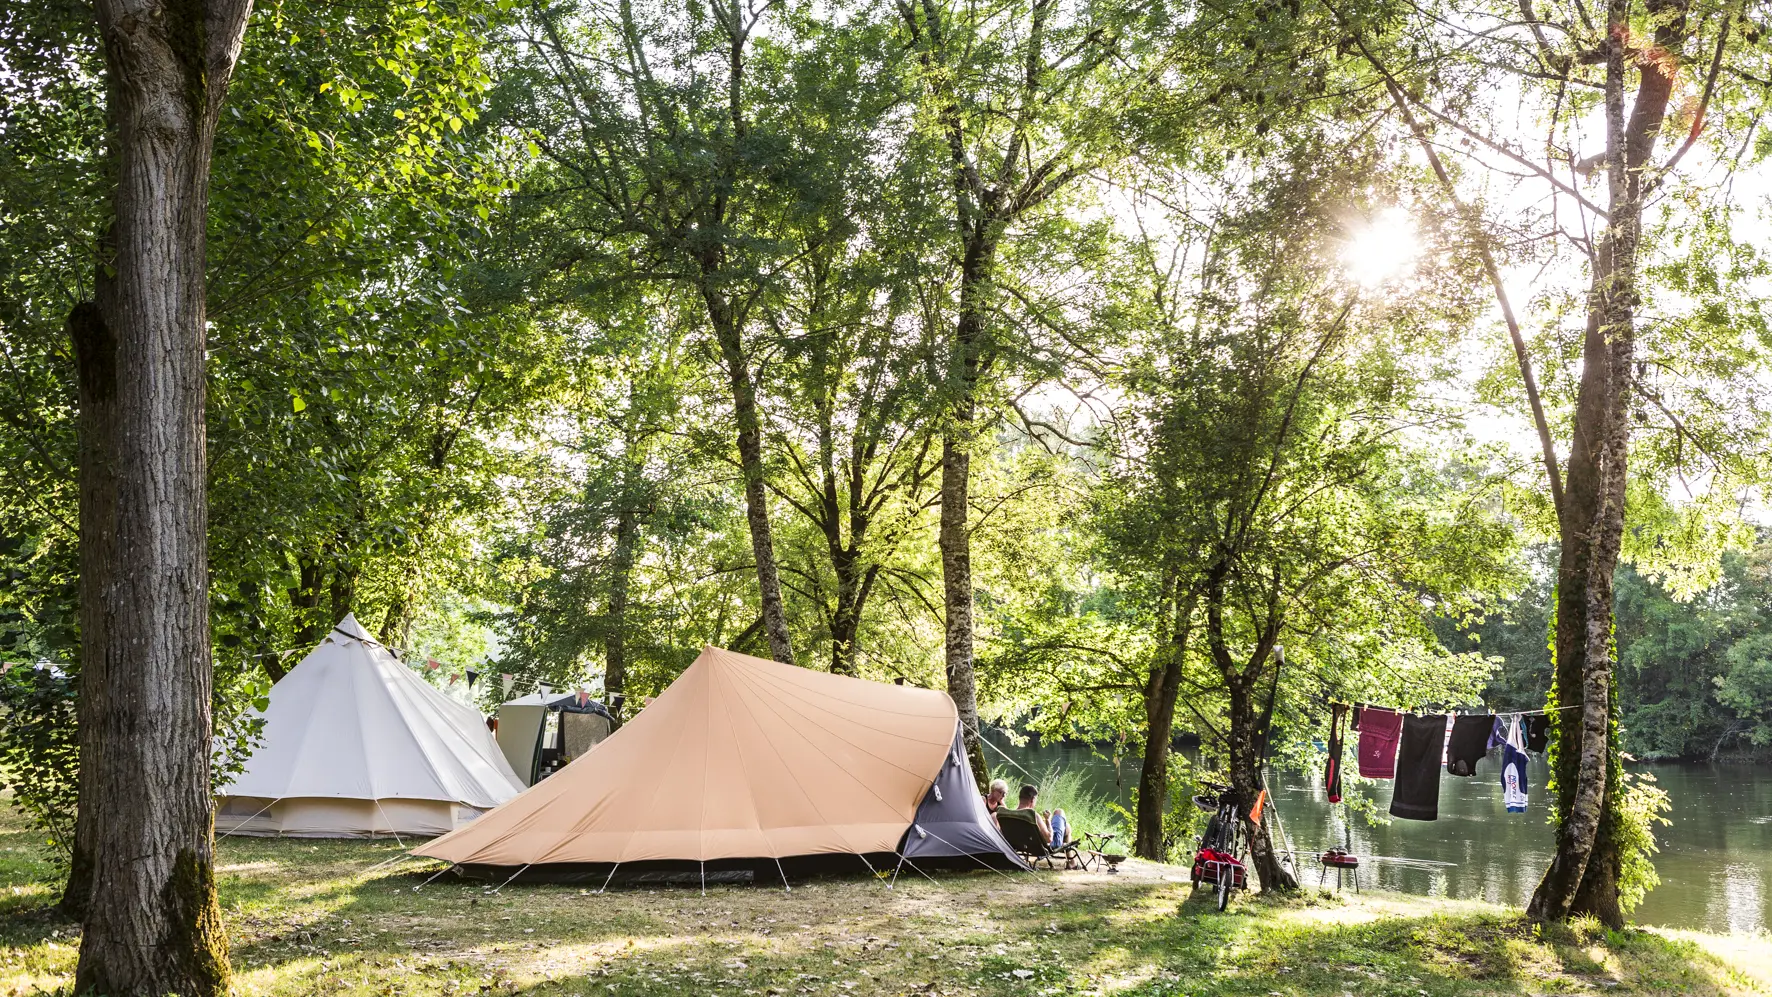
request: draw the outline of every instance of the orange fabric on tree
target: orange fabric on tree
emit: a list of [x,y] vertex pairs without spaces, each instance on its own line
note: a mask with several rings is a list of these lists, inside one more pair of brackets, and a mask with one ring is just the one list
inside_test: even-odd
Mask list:
[[1259,795],[1249,814],[1250,819],[1253,824],[1260,825],[1268,795],[1268,791],[1262,790]]

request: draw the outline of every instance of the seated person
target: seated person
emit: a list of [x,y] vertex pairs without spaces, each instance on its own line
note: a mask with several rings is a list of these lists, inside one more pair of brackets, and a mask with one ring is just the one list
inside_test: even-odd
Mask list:
[[[1048,849],[1073,843],[1070,838],[1071,828],[1063,809],[1055,809],[1043,812],[1036,809],[1037,797],[1037,788],[1031,785],[1024,785],[1019,794],[1020,806],[1014,809],[1004,808],[1002,812],[1010,814],[1035,828],[1041,842]],[[1077,857],[1072,849],[1065,853],[1066,869],[1073,868]]]
[[1035,809],[1038,791],[1034,785],[1023,785],[1020,790],[1018,810],[1023,818],[1028,820],[1037,827],[1045,844],[1050,845],[1053,840],[1053,830],[1046,816]]
[[997,818],[997,812],[1002,806],[1007,795],[1007,783],[1002,779],[995,779],[990,783],[988,791],[983,798],[987,811],[992,817],[994,822]]
[[1058,807],[1049,812],[1048,816],[1051,833],[1051,844],[1062,845],[1072,840],[1071,830],[1067,816],[1063,810]]

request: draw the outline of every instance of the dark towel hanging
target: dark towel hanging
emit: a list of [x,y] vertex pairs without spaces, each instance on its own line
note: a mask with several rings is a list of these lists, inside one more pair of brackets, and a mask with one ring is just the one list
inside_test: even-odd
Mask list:
[[1468,777],[1474,776],[1477,764],[1487,753],[1491,734],[1496,724],[1496,718],[1491,714],[1459,715],[1454,718],[1447,755],[1447,771],[1453,776]]
[[1524,721],[1527,750],[1534,752],[1542,752],[1547,751],[1550,727],[1550,718],[1546,713],[1524,717]]
[[1446,742],[1446,715],[1430,714],[1423,716],[1410,715],[1403,718],[1400,743],[1396,758],[1396,779],[1389,813],[1398,818],[1425,821],[1436,821],[1442,752]]

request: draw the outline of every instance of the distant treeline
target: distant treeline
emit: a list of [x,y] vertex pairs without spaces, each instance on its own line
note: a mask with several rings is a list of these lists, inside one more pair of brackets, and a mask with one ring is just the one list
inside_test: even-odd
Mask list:
[[[1718,757],[1772,754],[1772,568],[1772,535],[1763,534],[1756,550],[1725,553],[1721,581],[1689,600],[1679,602],[1663,584],[1625,564],[1616,575],[1618,677],[1624,750],[1641,760],[1700,760]],[[1536,581],[1522,592],[1507,612],[1468,629],[1442,624],[1442,640],[1452,650],[1477,650],[1501,660],[1485,693],[1488,703],[1502,709],[1542,708],[1552,672],[1548,644],[1555,547],[1533,550]]]

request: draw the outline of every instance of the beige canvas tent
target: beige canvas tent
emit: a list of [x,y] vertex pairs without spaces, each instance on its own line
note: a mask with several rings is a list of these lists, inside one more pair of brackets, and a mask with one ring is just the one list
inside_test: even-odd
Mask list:
[[516,795],[522,788],[477,710],[451,699],[404,664],[347,615],[320,645],[271,688],[260,745],[218,799],[215,829],[222,834],[339,837],[444,834]]
[[961,746],[955,706],[942,692],[834,676],[709,647],[666,691],[617,732],[555,775],[473,823],[417,849],[416,854],[448,860],[469,874],[508,875],[528,870],[533,878],[574,879],[681,864],[750,863],[755,868],[789,859],[843,858],[860,863],[902,855],[913,862],[948,858],[1008,868],[1023,868],[985,812]]

